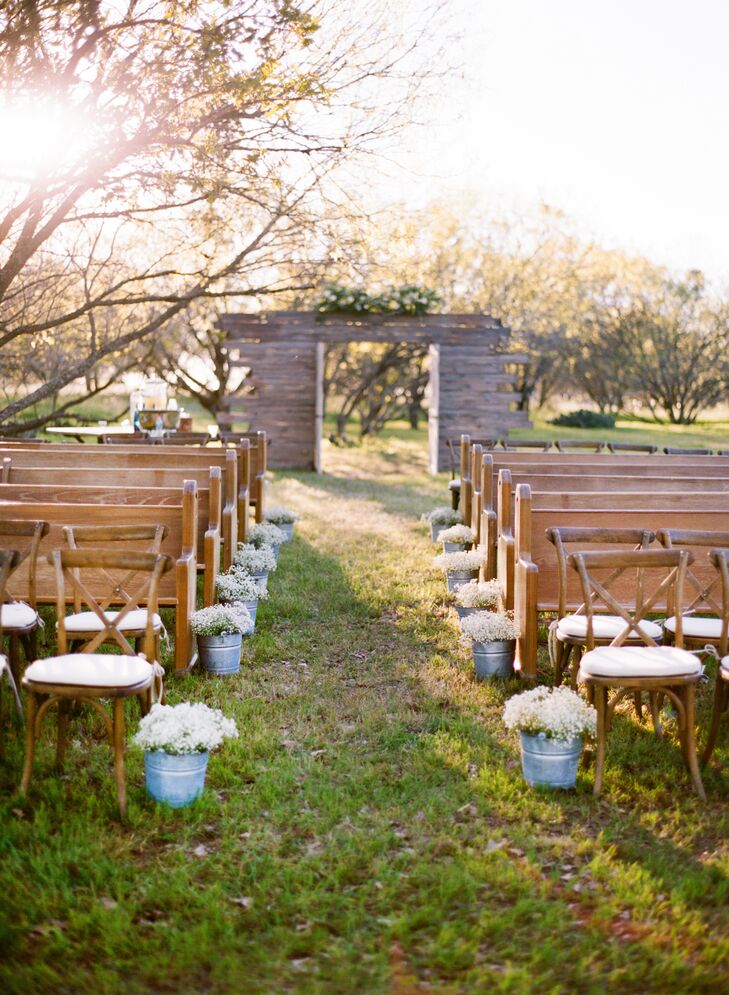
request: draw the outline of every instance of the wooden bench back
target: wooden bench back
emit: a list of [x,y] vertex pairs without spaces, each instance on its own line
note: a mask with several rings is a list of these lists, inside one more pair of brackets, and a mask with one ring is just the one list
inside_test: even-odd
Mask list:
[[229,569],[239,541],[243,541],[247,535],[249,511],[247,486],[239,487],[240,454],[237,450],[180,448],[183,454],[194,453],[193,459],[181,458],[168,447],[131,447],[126,451],[121,447],[51,445],[34,450],[0,450],[2,461],[2,480],[9,483],[61,485],[69,484],[121,487],[179,487],[187,479],[195,480],[199,486],[209,486],[210,467],[219,467],[222,472],[222,498],[221,535],[223,543],[225,569]]
[[[160,551],[175,559],[175,568],[161,579],[159,594],[160,604],[176,606],[175,631],[175,668],[177,673],[189,669],[195,661],[189,625],[190,616],[196,607],[198,511],[197,485],[191,481],[183,485],[181,501],[179,505],[87,504],[49,502],[41,504],[21,501],[0,501],[0,519],[23,521],[41,519],[49,523],[49,532],[41,540],[36,573],[36,595],[38,601],[53,603],[56,597],[55,576],[45,557],[49,551],[66,546],[63,528],[69,525],[163,525],[168,529]],[[14,577],[13,596],[22,598],[28,587],[27,570],[21,566]],[[146,541],[129,540],[129,549],[146,549]],[[98,578],[98,588],[100,592],[102,578]]]
[[[49,484],[0,484],[0,501],[23,502],[40,505],[48,503],[98,505],[142,505],[182,507],[183,493],[181,485],[165,488],[122,486],[104,487],[53,482]],[[222,539],[222,474],[219,467],[209,467],[208,472],[208,487],[197,487],[198,504],[196,544],[198,567],[204,571],[203,600],[204,605],[213,604],[215,599],[215,578],[220,571]]]

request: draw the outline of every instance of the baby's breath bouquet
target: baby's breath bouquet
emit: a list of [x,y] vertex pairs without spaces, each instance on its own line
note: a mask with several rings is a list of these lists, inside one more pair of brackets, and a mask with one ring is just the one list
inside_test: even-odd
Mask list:
[[461,619],[461,624],[462,641],[468,645],[514,640],[518,637],[519,632],[511,613],[501,613],[484,611],[472,614]]
[[428,524],[438,526],[452,526],[463,522],[463,513],[459,510],[455,510],[447,506],[438,506],[422,516],[422,521]]
[[203,608],[193,612],[190,617],[190,629],[197,636],[210,637],[250,633],[254,627],[250,614],[242,604],[230,605],[217,604]]
[[466,551],[440,554],[433,559],[433,566],[444,571],[446,574],[455,573],[463,573],[477,571],[480,567],[483,561],[484,557],[482,552],[478,550]]
[[248,536],[249,544],[255,546],[258,550],[264,546],[278,546],[286,542],[287,538],[285,533],[273,523],[266,522],[255,524],[249,531]]
[[463,545],[472,545],[475,539],[475,532],[469,527],[462,524],[457,524],[443,530],[439,534],[439,540],[445,543]]
[[185,755],[215,750],[225,739],[237,737],[238,731],[234,720],[226,718],[220,710],[213,709],[202,703],[184,702],[174,706],[154,704],[148,714],[141,719],[138,732],[133,738],[133,743],[147,751],[161,751],[173,755]]
[[266,521],[275,525],[288,524],[293,524],[300,518],[296,512],[281,506],[275,506],[267,509],[264,516]]
[[249,574],[240,571],[223,574],[219,574],[216,578],[216,591],[218,599],[223,603],[249,602],[261,600],[268,598],[268,591],[262,591],[257,581]]
[[537,687],[512,697],[506,704],[503,715],[503,721],[508,728],[536,736],[542,734],[549,739],[565,743],[577,737],[585,736],[594,737],[596,732],[596,711],[575,692],[566,687]]
[[264,546],[259,549],[249,543],[239,543],[234,559],[233,568],[235,572],[244,572],[256,576],[276,569],[275,554],[270,546]]
[[501,595],[501,585],[496,579],[482,582],[471,581],[459,587],[455,596],[456,604],[462,608],[495,609],[498,605]]

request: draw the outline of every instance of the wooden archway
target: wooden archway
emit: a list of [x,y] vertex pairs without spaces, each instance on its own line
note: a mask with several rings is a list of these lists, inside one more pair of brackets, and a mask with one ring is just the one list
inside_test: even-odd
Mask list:
[[218,324],[226,332],[231,363],[251,369],[239,392],[227,398],[226,411],[219,416],[221,423],[246,423],[249,430],[265,430],[273,442],[268,464],[275,467],[319,469],[323,413],[322,378],[326,344],[354,341],[428,344],[430,351],[429,464],[432,473],[448,466],[446,439],[466,432],[476,437],[504,435],[510,428],[529,425],[527,413],[515,410],[514,375],[505,369],[506,365],[526,362],[526,356],[510,353],[510,331],[496,319],[476,314],[454,314],[417,316],[335,313],[322,315],[296,311],[278,311],[263,315],[233,314],[221,315]]

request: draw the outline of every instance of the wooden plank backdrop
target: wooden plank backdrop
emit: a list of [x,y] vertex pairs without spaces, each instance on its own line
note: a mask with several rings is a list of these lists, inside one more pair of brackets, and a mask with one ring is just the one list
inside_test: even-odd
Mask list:
[[446,440],[467,431],[476,436],[505,434],[511,428],[529,426],[527,413],[515,411],[514,374],[506,367],[525,362],[527,357],[510,352],[510,330],[493,317],[474,314],[427,315],[420,317],[396,315],[327,314],[293,311],[282,311],[261,315],[231,314],[219,316],[218,326],[226,332],[232,364],[250,370],[238,391],[226,399],[226,413],[252,430],[265,430],[274,441],[268,464],[274,467],[317,468],[317,434],[320,430],[316,404],[322,365],[317,363],[317,346],[343,342],[408,343],[430,346],[431,376],[431,408],[429,414],[429,460],[431,472],[447,469],[449,462]]

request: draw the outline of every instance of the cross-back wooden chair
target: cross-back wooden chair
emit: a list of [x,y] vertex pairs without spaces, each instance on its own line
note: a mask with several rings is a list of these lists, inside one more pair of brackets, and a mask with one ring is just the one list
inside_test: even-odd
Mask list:
[[729,707],[729,548],[712,549],[709,554],[710,559],[719,576],[721,592],[721,631],[716,646],[719,658],[714,693],[713,709],[711,723],[705,746],[701,758],[702,765],[708,763],[716,743],[722,717]]
[[[579,677],[594,694],[594,703],[597,713],[597,738],[594,794],[599,795],[602,789],[607,739],[616,706],[627,697],[648,692],[656,735],[662,737],[658,705],[665,697],[671,700],[676,709],[682,755],[696,792],[703,801],[705,796],[696,754],[695,727],[695,689],[703,674],[703,667],[695,654],[684,649],[681,619],[686,570],[694,556],[686,550],[642,549],[628,552],[579,552],[571,554],[568,561],[579,577],[587,615],[587,651],[581,659]],[[661,645],[644,629],[648,615],[665,605],[677,618],[674,646]],[[596,646],[594,631],[597,605],[603,605],[605,611],[623,619],[622,628],[607,645]],[[624,578],[627,571],[635,575],[635,606],[626,610],[621,598],[611,593],[609,579]]]
[[[26,794],[30,786],[36,741],[41,720],[49,708],[56,706],[58,710],[56,761],[59,768],[64,764],[70,703],[81,700],[93,707],[102,718],[113,749],[118,804],[121,817],[126,819],[127,807],[124,768],[125,727],[124,720],[124,700],[129,697],[137,697],[143,714],[147,713],[153,700],[162,698],[162,670],[155,652],[156,640],[154,622],[160,578],[173,566],[173,558],[157,553],[95,549],[53,550],[47,558],[54,569],[57,589],[58,628],[57,632],[58,656],[33,662],[25,672],[22,683],[27,695],[27,726],[26,753],[20,792]],[[98,573],[119,573],[123,585],[130,575],[145,575],[145,595],[148,611],[142,652],[137,654],[129,642],[123,624],[124,619],[135,610],[136,594],[128,598],[118,612],[108,612],[93,588]],[[69,635],[64,621],[67,601],[78,595],[99,620],[98,629],[82,647],[81,652],[69,652]],[[98,653],[102,643],[114,642],[122,653]],[[111,716],[102,704],[102,699],[113,699]]]
[[[696,559],[687,569],[683,608],[682,626],[684,643],[694,647],[709,645],[719,648],[722,637],[722,598],[720,574],[710,566],[708,555],[712,548],[729,547],[729,532],[690,530],[662,529],[657,532],[657,539],[665,549],[683,548],[693,551]],[[664,626],[669,641],[675,631],[676,619],[672,616],[666,619]]]
[[675,455],[714,455],[713,450],[709,448],[672,447],[664,447],[663,450],[664,454]]
[[588,450],[596,453],[600,452],[604,449],[606,444],[602,441],[584,440],[556,440],[554,444],[559,452],[567,452],[571,450]]
[[[36,633],[41,621],[37,612],[36,585],[37,563],[41,540],[49,533],[49,523],[45,521],[27,521],[0,519],[0,547],[5,548],[11,547],[17,551],[0,605],[0,624],[3,634],[8,640],[8,657],[16,685],[20,683],[20,646],[22,645],[27,663],[36,658]],[[22,580],[19,575],[20,567],[25,567]],[[0,641],[0,651],[4,642]]]
[[[2,679],[5,677],[11,689],[19,715],[22,721],[23,710],[15,678],[7,656],[0,654],[0,757],[4,757],[4,731],[2,727]],[[0,602],[4,599],[6,585],[11,572],[17,564],[20,555],[17,550],[0,549]],[[2,621],[0,617],[0,645],[2,645],[3,628]]]
[[[139,547],[140,551],[158,554],[169,529],[162,525],[150,526],[64,526],[63,534],[69,549],[107,549],[121,543],[128,549],[131,543]],[[64,617],[64,624],[72,648],[94,638],[99,632],[100,620],[96,612],[83,610],[83,599],[79,590],[74,588],[73,613]],[[111,573],[100,568],[97,584],[106,582],[107,590],[99,603],[105,611],[115,604],[126,602],[135,595],[128,592],[135,582],[138,590],[140,585],[132,570],[126,577],[115,577]],[[141,604],[142,599],[137,597],[134,604],[117,623],[128,639],[133,639],[137,643],[145,637],[148,621],[148,608]],[[160,640],[163,629],[161,617],[154,612],[152,623],[155,635],[155,659],[160,660]]]
[[[558,618],[551,623],[549,631],[549,652],[554,684],[561,685],[566,669],[570,669],[570,684],[575,689],[582,650],[587,644],[587,615],[584,601],[574,612],[568,612],[568,562],[570,553],[591,546],[621,546],[628,550],[648,549],[657,535],[650,530],[632,529],[613,529],[582,527],[554,527],[546,531],[547,538],[555,547],[558,569]],[[597,645],[608,645],[623,626],[622,616],[604,612],[593,614],[593,642]],[[662,638],[662,628],[654,622],[645,619],[643,627],[659,643]],[[609,582],[617,580],[620,574],[616,572]],[[632,639],[640,638],[635,634]]]
[[609,442],[607,445],[608,450],[612,453],[628,452],[635,453],[643,453],[654,454],[659,450],[656,445],[649,444],[627,443],[621,443]]

